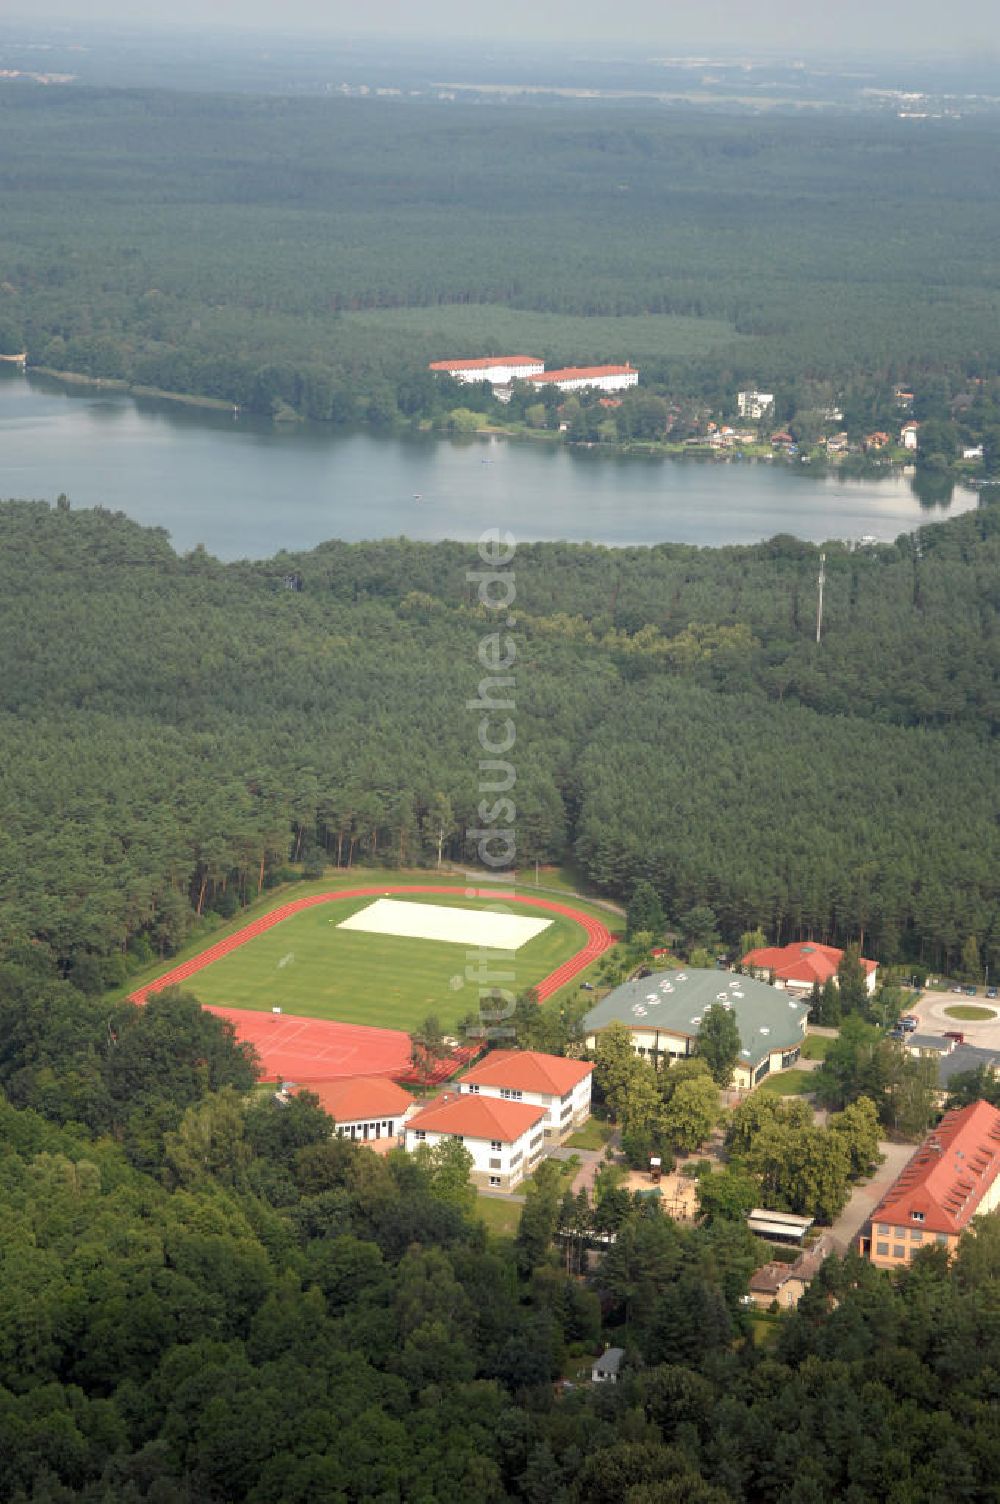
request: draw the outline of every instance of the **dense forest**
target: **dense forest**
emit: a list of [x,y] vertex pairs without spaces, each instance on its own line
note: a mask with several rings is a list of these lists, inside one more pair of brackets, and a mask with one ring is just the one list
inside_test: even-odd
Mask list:
[[[27,350],[31,364],[236,402],[254,411],[389,423],[443,414],[460,399],[482,408],[489,398],[428,377],[427,360],[526,345],[553,365],[579,360],[638,360],[646,387],[729,411],[738,385],[759,381],[780,396],[775,416],[786,421],[839,400],[852,427],[893,419],[892,381],[905,380],[948,400],[1000,372],[1000,295],[991,248],[1000,234],[996,121],[908,121],[884,117],[736,118],[676,109],[532,106],[337,99],[0,86],[0,353]],[[994,391],[979,423],[1000,432]],[[926,411],[947,422],[947,401]]]
[[[1000,510],[990,506],[883,547],[827,548],[827,615],[823,644],[814,643],[816,549],[792,539],[713,551],[670,545],[635,550],[532,544],[516,552],[516,830],[518,863],[571,860],[599,891],[627,900],[639,878],[649,878],[671,918],[706,904],[728,942],[760,924],[771,938],[862,939],[882,960],[919,960],[937,969],[956,964],[971,935],[988,962],[998,946],[997,700]],[[329,544],[305,555],[223,566],[200,550],[178,558],[163,533],[103,512],[12,502],[0,508],[0,900],[4,943],[30,943],[85,991],[101,991],[257,895],[262,886],[325,864],[434,862],[442,831],[446,858],[474,860],[481,751],[471,710],[483,672],[478,647],[490,623],[466,575],[480,565],[468,544]]]
[[[915,1504],[992,1499],[1000,1452],[995,1396],[1000,1240],[995,1218],[965,1241],[954,1264],[930,1245],[892,1279],[853,1256],[829,1259],[797,1310],[755,1340],[742,1300],[760,1245],[720,1203],[702,1225],[684,1227],[621,1190],[604,1194],[597,1208],[562,1192],[550,1166],[529,1191],[515,1240],[487,1236],[456,1145],[386,1158],[331,1134],[331,1122],[307,1093],[280,1107],[270,1095],[247,1096],[253,1066],[224,1025],[178,994],[112,1009],[47,974],[44,957],[31,947],[0,962],[0,1498],[13,1503],[261,1504],[265,1501],[423,1501],[448,1497],[549,1504],[820,1504],[829,1499]],[[617,1386],[563,1385],[598,1348],[602,1336],[626,1345],[626,1366]],[[583,1234],[596,1217],[615,1240],[581,1278]]]

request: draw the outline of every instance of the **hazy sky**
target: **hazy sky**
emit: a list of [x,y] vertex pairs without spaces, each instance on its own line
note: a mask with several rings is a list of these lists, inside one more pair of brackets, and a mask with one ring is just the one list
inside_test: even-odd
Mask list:
[[472,4],[465,0],[363,0],[211,0],[42,0],[30,7],[15,0],[8,9],[36,22],[52,19],[93,20],[265,28],[283,31],[307,29],[335,35],[372,35],[464,41],[477,37],[526,42],[565,43],[568,52],[580,52],[589,42],[617,43],[619,49],[665,51],[733,46],[796,52],[830,47],[840,54],[891,47],[895,52],[934,51],[997,55],[1000,34],[996,0],[969,0],[948,7],[937,0],[772,0],[756,5],[727,0],[632,0],[624,7],[601,0],[503,0],[498,4]]

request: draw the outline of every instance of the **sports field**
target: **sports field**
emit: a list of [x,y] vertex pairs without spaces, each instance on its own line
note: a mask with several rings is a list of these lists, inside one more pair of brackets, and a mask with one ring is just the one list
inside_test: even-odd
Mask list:
[[[380,890],[361,893],[316,895],[280,911],[284,917],[266,916],[239,936],[231,937],[142,990],[142,995],[174,980],[190,985],[204,1004],[223,1008],[270,1012],[279,1007],[283,1014],[410,1031],[433,1012],[446,1029],[479,1006],[479,966],[489,970],[489,981],[517,992],[547,981],[549,993],[571,977],[577,955],[587,947],[594,956],[606,947],[604,928],[588,918],[578,923],[559,902],[519,900],[510,906],[527,918],[547,920],[545,928],[510,953],[472,948],[465,939],[455,942],[343,928],[343,921],[375,905]],[[423,895],[410,886],[404,891],[407,903],[487,913],[497,900],[466,897],[461,888]],[[440,916],[435,914],[427,929],[441,932]],[[187,980],[196,971],[197,982]]]

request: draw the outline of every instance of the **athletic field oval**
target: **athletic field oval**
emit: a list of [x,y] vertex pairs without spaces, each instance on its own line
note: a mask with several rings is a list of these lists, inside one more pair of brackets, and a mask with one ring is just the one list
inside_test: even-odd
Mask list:
[[[270,911],[192,957],[132,993],[132,1002],[143,1003],[151,994],[186,981],[302,911],[348,899],[383,898],[387,895],[444,895],[463,907],[471,907],[469,899],[495,904],[517,904],[543,911],[581,927],[584,944],[539,979],[536,966],[523,984],[514,983],[514,991],[521,985],[534,985],[540,999],[546,999],[578,975],[615,942],[605,923],[567,904],[527,893],[502,893],[492,889],[463,889],[452,884],[424,883],[339,889],[297,898]],[[274,976],[274,957],[269,957],[269,973],[263,973],[263,985],[254,985],[253,1001],[221,996],[215,987],[205,1000],[212,1007],[253,1011],[268,1008],[268,975]],[[353,1023],[394,1024],[398,1027],[420,1021],[386,1016],[386,1008],[379,1008],[376,1000],[351,1009]],[[470,985],[454,996],[454,1018],[476,1007],[479,994],[473,978]],[[447,1012],[447,999],[432,995],[420,1000],[421,1018],[434,1011]],[[470,952],[463,957],[461,946],[447,945],[447,955],[456,954],[457,983],[462,977]],[[295,978],[295,952],[291,951],[276,964],[291,967],[282,981]],[[355,935],[351,942],[376,954],[377,937],[362,938]],[[365,974],[362,968],[355,985],[356,995],[376,990],[376,983],[365,988]],[[338,931],[341,947],[347,944],[347,931]],[[424,942],[408,942],[418,947],[413,955],[423,954]],[[295,1000],[295,986],[289,992]],[[308,1008],[307,1013],[321,1010]]]

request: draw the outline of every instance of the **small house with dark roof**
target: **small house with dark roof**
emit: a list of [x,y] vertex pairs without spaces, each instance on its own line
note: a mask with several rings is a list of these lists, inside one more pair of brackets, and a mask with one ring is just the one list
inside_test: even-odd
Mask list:
[[755,1271],[749,1282],[749,1295],[754,1305],[761,1309],[769,1309],[775,1302],[781,1309],[794,1309],[824,1261],[834,1250],[832,1236],[824,1233],[811,1248],[802,1252],[793,1263],[771,1261]]
[[858,1250],[878,1267],[891,1268],[907,1264],[921,1248],[932,1243],[953,1250],[974,1217],[992,1212],[1000,1202],[1000,1110],[981,1100],[963,1109],[950,1110],[919,1147],[860,1232]]
[[771,1073],[789,1068],[798,1060],[809,1014],[806,1004],[753,977],[697,968],[687,968],[655,973],[620,985],[583,1018],[582,1028],[588,1047],[593,1049],[598,1035],[612,1024],[622,1023],[631,1031],[635,1052],[659,1064],[694,1055],[703,1015],[715,1003],[734,1012],[740,1037],[740,1050],[733,1081],[738,1088],[750,1089]]

